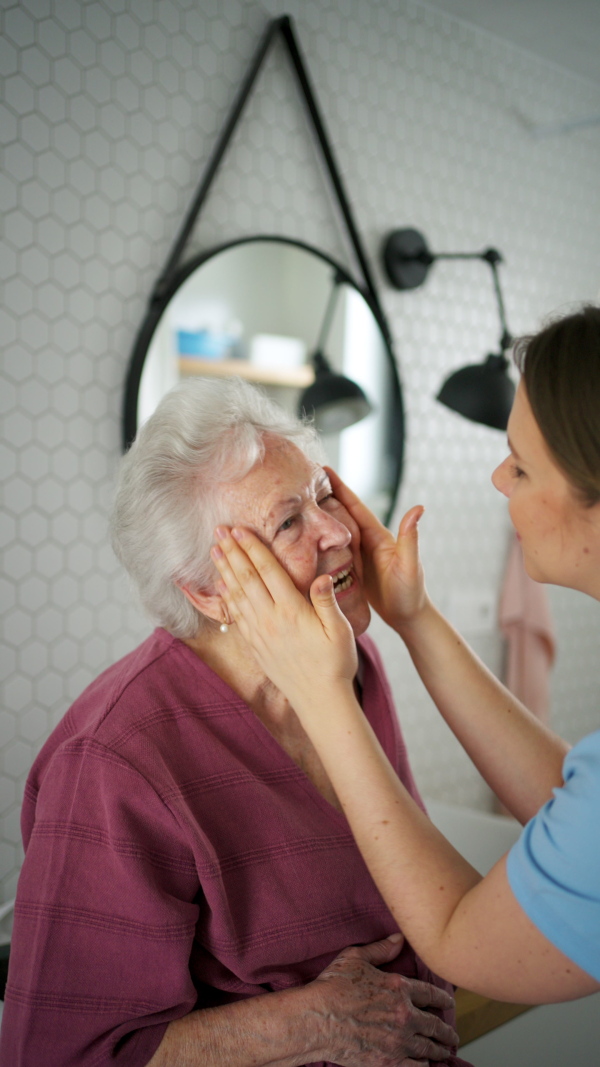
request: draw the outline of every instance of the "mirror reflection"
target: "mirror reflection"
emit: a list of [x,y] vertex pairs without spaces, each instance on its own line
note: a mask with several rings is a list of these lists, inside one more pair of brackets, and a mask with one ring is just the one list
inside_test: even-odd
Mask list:
[[[368,399],[367,415],[340,432],[320,432],[329,463],[384,521],[389,517],[399,480],[402,450],[402,415],[399,384],[393,357],[369,304],[342,269],[320,253],[300,244],[267,237],[237,243],[215,251],[185,268],[185,276],[161,314],[148,345],[141,376],[137,404],[138,427],[152,414],[162,396],[184,376],[240,376],[263,387],[285,409],[297,412],[307,389],[315,381],[315,354],[322,351],[331,370],[357,384]],[[323,325],[327,321],[325,345]]]

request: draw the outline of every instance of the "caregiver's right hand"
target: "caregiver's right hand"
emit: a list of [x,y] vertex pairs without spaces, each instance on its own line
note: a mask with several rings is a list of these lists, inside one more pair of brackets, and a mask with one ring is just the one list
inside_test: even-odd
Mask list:
[[347,510],[360,529],[365,587],[370,603],[387,624],[399,631],[417,617],[428,602],[418,545],[418,523],[425,509],[420,505],[413,506],[402,518],[396,540],[391,533],[330,467],[324,467],[330,479],[334,496]]
[[351,690],[357,667],[357,651],[351,626],[340,610],[334,595],[332,579],[328,574],[315,578],[310,591],[312,606],[300,592],[266,545],[251,531],[242,527],[218,527],[215,532],[218,542],[210,552],[222,580],[218,587],[232,619],[252,649],[261,668],[292,703],[307,697],[311,700],[323,687],[345,685]]
[[383,941],[344,950],[311,985],[316,1017],[324,1033],[327,1059],[346,1067],[407,1067],[446,1059],[459,1040],[454,1030],[425,1008],[447,1009],[453,1006],[453,999],[447,992],[428,983],[381,971],[379,967],[395,958],[402,947],[402,937],[396,935]]

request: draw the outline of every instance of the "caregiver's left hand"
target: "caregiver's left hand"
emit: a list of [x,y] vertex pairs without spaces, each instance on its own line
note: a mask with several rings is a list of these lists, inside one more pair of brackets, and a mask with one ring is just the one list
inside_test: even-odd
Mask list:
[[250,646],[265,673],[292,703],[306,697],[310,699],[325,688],[347,685],[351,688],[357,667],[356,645],[351,627],[339,608],[333,592],[333,584],[330,575],[321,575],[315,579],[310,588],[311,603],[299,592],[286,572],[259,538],[247,529],[219,527],[216,532],[217,543],[210,552],[222,579],[219,588],[231,617]]

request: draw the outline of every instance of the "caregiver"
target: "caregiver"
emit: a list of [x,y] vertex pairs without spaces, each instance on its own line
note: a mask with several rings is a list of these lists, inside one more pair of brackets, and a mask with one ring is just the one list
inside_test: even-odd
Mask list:
[[[354,696],[355,653],[349,626],[337,605],[329,576],[318,576],[309,591],[315,611],[299,593],[258,538],[244,528],[220,529],[213,555],[221,573],[230,613],[250,642],[265,671],[288,696],[316,748],[373,877],[399,925],[426,963],[449,981],[498,999],[530,1003],[554,1002],[584,996],[600,989],[600,729],[571,749],[525,709],[484,666],[432,604],[426,592],[418,556],[417,525],[423,508],[412,508],[401,522],[397,541],[333,474],[332,490],[361,529],[366,588],[372,605],[403,639],[426,686],[445,719],[502,802],[526,826],[518,842],[484,879],[456,852],[412,800],[392,770]],[[570,587],[600,600],[600,308],[587,306],[516,344],[516,360],[522,374],[508,426],[509,455],[493,474],[493,485],[508,498],[510,515],[522,545],[526,569],[534,580]]]

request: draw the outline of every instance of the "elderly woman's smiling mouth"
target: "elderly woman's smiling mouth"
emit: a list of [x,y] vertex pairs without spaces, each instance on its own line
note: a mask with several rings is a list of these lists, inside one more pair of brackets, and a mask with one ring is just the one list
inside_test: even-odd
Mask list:
[[354,576],[352,564],[341,568],[335,572],[331,572],[334,584],[334,593],[338,599],[351,588],[354,586]]

